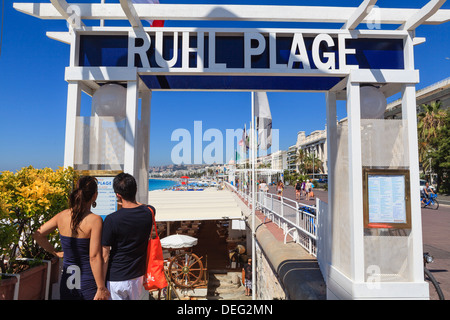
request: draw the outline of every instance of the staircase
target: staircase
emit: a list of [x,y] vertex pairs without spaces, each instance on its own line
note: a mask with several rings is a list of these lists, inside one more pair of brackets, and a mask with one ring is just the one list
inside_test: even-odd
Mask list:
[[220,273],[216,272],[212,273],[212,271],[209,275],[208,288],[206,300],[251,300],[251,296],[245,296],[245,288],[241,282],[241,272],[228,272]]

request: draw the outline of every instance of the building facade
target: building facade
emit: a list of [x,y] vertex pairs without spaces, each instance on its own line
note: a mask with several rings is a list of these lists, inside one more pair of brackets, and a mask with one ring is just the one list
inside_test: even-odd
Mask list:
[[[445,109],[450,107],[450,77],[445,79],[434,84],[417,91],[416,94],[417,111],[418,113],[422,111],[420,106],[423,104],[429,104],[433,102],[441,102],[441,108]],[[397,119],[401,118],[401,101],[403,100],[399,99],[390,103],[389,103],[386,109],[385,116],[386,119]]]
[[326,175],[328,171],[327,168],[327,155],[326,140],[327,132],[326,134],[326,128],[323,130],[315,130],[310,134],[306,136],[305,131],[299,131],[297,135],[297,139],[296,144],[288,148],[287,155],[287,169],[291,172],[299,172],[300,163],[299,158],[299,151],[302,150],[304,157],[312,156],[315,158],[319,159],[322,165],[318,168],[314,168],[315,174]]

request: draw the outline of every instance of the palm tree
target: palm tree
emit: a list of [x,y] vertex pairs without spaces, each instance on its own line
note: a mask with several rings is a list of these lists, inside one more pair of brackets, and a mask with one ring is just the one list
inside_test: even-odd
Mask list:
[[298,171],[301,172],[303,175],[305,171],[304,159],[305,161],[305,154],[304,150],[300,148],[300,149],[297,150],[296,165],[297,163]]
[[424,173],[429,170],[432,170],[429,167],[429,152],[433,151],[431,143],[434,139],[438,138],[438,134],[445,123],[445,118],[446,114],[445,110],[440,109],[441,107],[441,102],[439,101],[437,102],[433,102],[429,104],[423,104],[420,106],[423,111],[418,114],[418,125],[417,123],[418,135],[419,161],[423,167]]
[[324,171],[322,169],[322,161],[317,157],[312,154],[310,154],[305,157],[304,162],[305,168],[307,172],[315,173]]

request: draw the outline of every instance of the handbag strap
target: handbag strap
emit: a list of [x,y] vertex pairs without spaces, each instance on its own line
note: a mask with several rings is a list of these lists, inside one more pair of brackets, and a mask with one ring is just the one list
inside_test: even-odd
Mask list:
[[[156,236],[156,238],[160,238],[159,237],[157,230],[155,217],[154,212],[152,208],[152,207],[147,205],[147,206],[151,212],[152,214],[153,224],[152,229],[153,231],[153,227],[154,225]],[[151,236],[151,233],[150,234]]]

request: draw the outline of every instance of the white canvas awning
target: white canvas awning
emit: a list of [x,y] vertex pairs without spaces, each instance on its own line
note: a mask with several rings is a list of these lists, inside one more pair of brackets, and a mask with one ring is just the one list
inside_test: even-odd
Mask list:
[[246,230],[246,228],[245,221],[243,220],[232,220],[232,229],[235,230]]
[[202,191],[149,191],[149,204],[155,207],[156,211],[156,222],[174,221],[205,220],[242,219],[241,209],[236,202],[232,193],[226,190],[206,189]]

